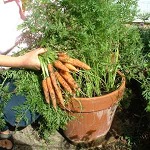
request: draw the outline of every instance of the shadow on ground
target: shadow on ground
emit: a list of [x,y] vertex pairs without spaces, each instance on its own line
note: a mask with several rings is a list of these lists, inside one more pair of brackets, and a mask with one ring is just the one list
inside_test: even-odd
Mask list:
[[32,147],[32,145],[29,145],[21,141],[14,139],[14,146],[13,150],[34,150]]

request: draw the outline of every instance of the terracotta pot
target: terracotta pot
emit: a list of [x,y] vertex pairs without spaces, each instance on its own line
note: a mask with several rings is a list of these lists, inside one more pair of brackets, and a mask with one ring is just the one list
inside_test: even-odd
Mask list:
[[75,144],[82,143],[88,143],[95,140],[99,139],[107,134],[111,126],[118,103],[121,99],[123,97],[125,86],[125,79],[124,75],[119,72],[118,72],[122,77],[122,83],[120,87],[116,90],[111,93],[102,96],[89,98],[75,98],[68,104],[67,108],[71,110],[69,113],[71,113],[71,115],[75,116],[75,119],[71,120],[63,131],[64,136],[68,139]]

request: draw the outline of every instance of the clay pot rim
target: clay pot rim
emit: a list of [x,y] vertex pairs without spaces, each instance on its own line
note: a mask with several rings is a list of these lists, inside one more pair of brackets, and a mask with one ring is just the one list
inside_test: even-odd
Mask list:
[[114,105],[115,104],[117,104],[121,99],[123,95],[125,87],[125,82],[126,82],[124,74],[123,74],[119,71],[118,70],[118,74],[122,77],[121,84],[117,89],[107,94],[95,97],[81,98],[82,97],[76,98],[72,98],[68,104],[67,102],[65,109],[72,112],[92,112],[106,109]]

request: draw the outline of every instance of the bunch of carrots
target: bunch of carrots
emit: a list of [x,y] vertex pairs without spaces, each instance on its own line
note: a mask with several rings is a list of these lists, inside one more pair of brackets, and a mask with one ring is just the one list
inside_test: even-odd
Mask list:
[[61,52],[60,52],[58,53],[57,54],[57,59],[56,59],[53,61],[45,63],[41,62],[42,71],[44,76],[43,80],[42,81],[42,86],[46,102],[46,103],[50,104],[52,102],[53,107],[56,109],[57,109],[57,104],[64,108],[65,108],[65,101],[63,97],[64,90],[65,91],[72,95],[74,94],[76,90],[80,90],[79,86],[78,85],[71,74],[73,72],[78,72],[80,68],[81,69],[89,70],[92,68],[85,63],[77,59],[72,58],[65,53]]

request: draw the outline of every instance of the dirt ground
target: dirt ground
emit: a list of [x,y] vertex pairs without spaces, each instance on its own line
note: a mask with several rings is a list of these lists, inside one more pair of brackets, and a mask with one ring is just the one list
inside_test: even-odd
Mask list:
[[[126,141],[122,140],[121,139],[114,130],[115,130],[115,126],[113,125],[112,124],[112,128],[108,134],[105,140],[99,145],[92,147],[81,147],[70,144],[60,133],[61,132],[57,132],[49,137],[49,143],[46,143],[44,140],[40,139],[38,134],[36,130],[31,126],[29,126],[19,131],[14,132],[14,140],[15,144],[14,146],[14,150],[79,150],[79,149],[83,150],[87,149],[92,150],[113,150],[121,150],[124,146],[124,149],[123,150],[129,149],[129,147],[127,145]],[[117,120],[116,119],[115,125],[118,125],[119,121]]]
[[61,134],[60,132],[57,132],[49,137],[49,142],[45,142],[44,140],[40,139],[38,134],[36,130],[35,130],[33,126],[29,126],[23,129],[24,130],[16,131],[14,134],[14,140],[15,144],[13,150],[149,150],[150,148],[150,132],[147,132],[148,130],[147,126],[150,125],[150,123],[147,123],[145,118],[144,118],[142,113],[142,119],[139,115],[137,118],[137,114],[120,110],[118,109],[115,116],[110,130],[106,136],[104,141],[100,144],[99,145],[90,147],[90,146],[83,147],[81,146],[77,146],[73,145],[66,140]]
[[[57,132],[53,135],[51,135],[49,139],[50,139],[49,143],[46,143],[44,140],[40,139],[38,135],[34,129],[30,126],[29,126],[24,129],[20,131],[17,131],[14,135],[15,143],[14,150],[69,150],[86,149],[88,148],[79,148],[71,144],[58,132]],[[102,145],[100,145],[96,147],[101,149]],[[112,137],[111,140],[114,140]],[[96,148],[92,148],[93,150],[94,149]],[[92,149],[91,148],[90,148],[87,149]]]

